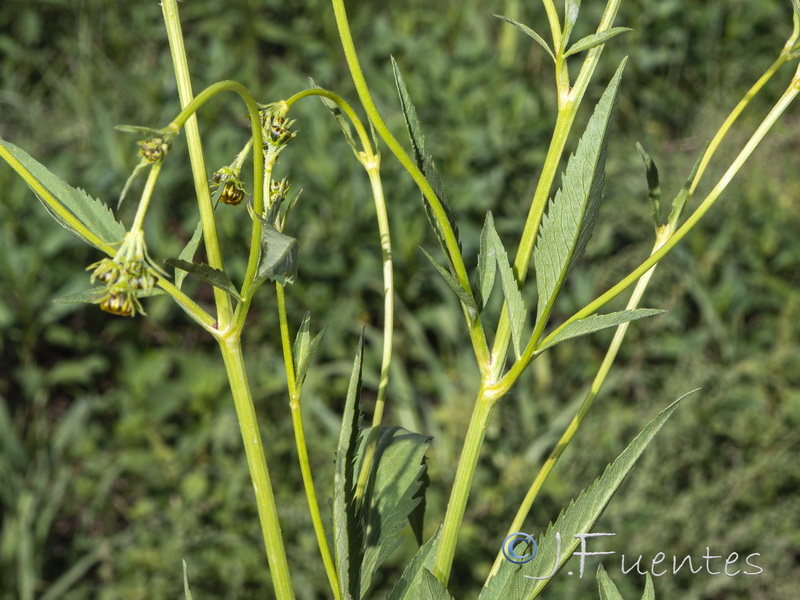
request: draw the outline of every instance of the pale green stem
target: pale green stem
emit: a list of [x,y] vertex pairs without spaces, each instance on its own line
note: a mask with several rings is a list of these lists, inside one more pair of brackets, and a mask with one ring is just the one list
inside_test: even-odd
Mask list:
[[[208,183],[203,150],[196,116],[192,115],[186,122],[185,126],[187,141],[203,232],[203,238],[209,265],[214,268],[224,271],[224,265],[213,213],[213,207]],[[181,26],[178,14],[177,0],[162,0],[162,10],[168,36],[181,106],[185,107],[193,100],[193,94]],[[214,286],[213,290],[217,312],[218,328],[222,331],[226,330],[232,316],[231,302],[228,293]]]
[[[603,44],[589,51],[576,80],[566,99],[561,97],[561,86],[559,82],[559,111],[550,145],[526,220],[514,263],[514,273],[520,286],[525,282],[539,229],[553,183],[556,177],[565,146],[590,80],[596,68],[603,49]],[[504,302],[491,355],[491,381],[497,381],[503,370],[511,337],[510,322],[508,317],[507,304]],[[609,0],[597,31],[599,33],[612,27],[621,0]],[[557,60],[557,83],[561,70],[566,71],[566,65],[560,43],[555,45]],[[557,39],[553,42],[560,41],[560,28]]]
[[391,242],[388,217],[379,170],[379,157],[373,156],[371,162],[365,159],[364,163],[369,175],[377,215],[383,264],[384,305],[383,348],[379,383],[372,425],[365,454],[354,495],[357,505],[361,503],[371,470],[375,454],[380,426],[383,416],[392,355],[394,311],[394,291]]
[[261,435],[251,394],[242,354],[239,336],[228,334],[218,339],[233,397],[247,461],[255,492],[257,507],[271,575],[277,600],[291,600],[295,598],[274,497]]
[[134,219],[131,229],[132,232],[141,232],[145,215],[150,203],[156,182],[162,166],[162,161],[158,161],[151,166]]
[[339,581],[336,569],[328,543],[316,494],[314,484],[305,437],[301,404],[301,386],[297,383],[285,304],[285,293],[284,286],[276,282],[276,287],[282,346],[286,371],[294,435],[303,482],[312,523],[325,570],[335,600],[341,600],[341,595]]
[[766,117],[726,172],[696,210],[674,234],[668,238],[662,246],[620,282],[570,317],[537,345],[532,338],[521,358],[492,390],[499,395],[506,393],[528,365],[534,354],[537,346],[544,346],[569,324],[592,314],[632,285],[657,263],[689,233],[714,204],[774,124],[800,91],[800,75],[796,74],[792,83]]
[[[427,200],[432,213],[438,224],[442,233],[449,258],[455,272],[455,277],[468,296],[473,297],[468,276],[455,234],[440,200],[418,167],[405,151],[385,124],[373,101],[360,66],[351,35],[343,0],[332,0],[336,21],[347,63],[358,94],[364,108],[377,133],[384,141],[401,164],[410,174]],[[486,374],[489,364],[489,351],[482,325],[479,317],[470,315],[466,307],[463,308],[473,348],[482,374]]]
[[478,462],[488,423],[495,405],[499,397],[488,395],[482,387],[476,401],[465,439],[443,523],[433,567],[432,573],[443,585],[447,586],[455,554],[458,536],[464,516],[473,478]]

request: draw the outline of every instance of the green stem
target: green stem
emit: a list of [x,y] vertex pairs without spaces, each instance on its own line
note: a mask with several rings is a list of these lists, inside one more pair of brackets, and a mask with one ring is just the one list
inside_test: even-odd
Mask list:
[[285,304],[285,293],[284,286],[276,282],[276,287],[282,346],[287,378],[293,427],[299,463],[311,519],[318,545],[330,586],[336,600],[341,600],[341,595],[339,581],[335,566],[324,529],[323,521],[316,495],[305,437],[301,405],[301,386],[297,384]]
[[496,393],[501,395],[507,392],[533,358],[537,346],[544,346],[565,327],[574,321],[590,316],[633,284],[656,264],[690,232],[714,204],[778,119],[800,92],[800,68],[792,82],[776,104],[765,118],[726,172],[695,211],[675,233],[666,240],[664,244],[647,259],[616,285],[574,314],[538,344],[532,338],[522,356],[502,379],[491,389]]
[[144,218],[150,202],[154,188],[162,166],[162,161],[158,161],[151,166],[141,197],[133,223],[131,227],[131,232],[140,232],[142,229]]
[[[214,268],[224,271],[224,265],[213,213],[213,207],[208,183],[203,150],[196,116],[192,115],[187,120],[185,125],[186,135],[203,232],[203,238],[209,265]],[[162,0],[162,11],[167,31],[180,100],[182,108],[186,106],[193,100],[193,94],[181,26],[178,13],[177,0]],[[213,290],[217,311],[218,329],[225,331],[232,317],[231,301],[228,293],[214,286]]]
[[[559,111],[550,145],[529,210],[514,263],[514,272],[520,286],[525,282],[541,222],[567,141],[590,80],[596,68],[603,49],[603,44],[589,51],[576,80],[566,98],[562,98],[561,87],[559,83]],[[504,301],[491,356],[491,381],[497,381],[503,370],[511,336],[507,305]],[[599,26],[597,32],[605,31],[611,27],[618,11],[620,0],[609,0]],[[566,63],[562,64],[563,49],[560,44],[555,46],[557,54],[557,82],[560,69],[566,70]],[[560,28],[558,35],[560,41]]]
[[[431,211],[439,226],[443,236],[449,259],[455,271],[455,276],[459,284],[469,296],[473,297],[468,276],[455,234],[440,200],[420,170],[387,127],[375,105],[360,66],[351,35],[343,0],[332,0],[336,22],[348,66],[358,94],[364,108],[377,133],[384,141],[401,164],[409,173],[429,203]],[[472,345],[482,374],[487,374],[489,363],[489,351],[482,325],[479,318],[471,316],[465,306],[464,313],[468,326]]]
[[447,585],[454,558],[458,535],[464,516],[471,486],[490,417],[498,397],[488,395],[482,387],[476,401],[461,454],[444,519],[432,573],[443,585]]
[[271,575],[277,600],[293,600],[295,597],[292,584],[272,487],[260,432],[243,359],[239,335],[225,335],[218,339],[232,393],[248,465],[254,488],[257,507]]
[[365,160],[364,164],[368,171],[377,215],[383,264],[384,302],[383,349],[379,383],[372,425],[365,454],[354,495],[357,505],[361,503],[371,470],[375,454],[380,426],[383,416],[392,355],[394,311],[394,293],[392,251],[388,217],[379,170],[379,157],[373,156],[371,162]]

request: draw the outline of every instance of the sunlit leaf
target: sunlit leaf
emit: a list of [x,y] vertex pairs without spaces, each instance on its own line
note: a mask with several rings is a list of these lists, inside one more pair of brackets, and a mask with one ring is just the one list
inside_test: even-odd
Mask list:
[[598,566],[596,578],[598,583],[600,599],[603,600],[623,600],[623,599],[616,586],[606,572],[602,564]]
[[420,594],[419,588],[423,580],[423,568],[428,570],[432,569],[441,531],[441,525],[435,533],[418,551],[412,560],[406,567],[401,577],[395,584],[393,588],[387,597],[387,600],[416,600]]
[[596,33],[583,38],[574,44],[564,55],[566,57],[571,56],[603,44],[612,38],[620,34],[631,30],[630,28],[624,27],[614,27],[600,33]]
[[488,212],[485,221],[480,238],[480,246],[478,258],[478,265],[477,269],[479,282],[479,301],[481,309],[485,308],[494,286],[496,271],[496,246],[491,242],[490,229],[493,225],[491,212]]
[[307,311],[296,336],[293,349],[293,358],[296,371],[295,375],[296,385],[299,390],[302,386],[304,381],[309,367],[315,355],[319,343],[326,329],[321,330],[313,339],[310,336],[310,311]]
[[562,35],[563,40],[562,43],[564,48],[568,43],[573,29],[578,17],[581,3],[581,0],[565,0],[565,10],[564,29]]
[[608,328],[613,327],[632,321],[664,313],[664,310],[640,308],[599,315],[593,315],[586,318],[574,321],[565,326],[559,333],[546,343],[536,348],[537,353],[542,351],[566,340],[585,335]]

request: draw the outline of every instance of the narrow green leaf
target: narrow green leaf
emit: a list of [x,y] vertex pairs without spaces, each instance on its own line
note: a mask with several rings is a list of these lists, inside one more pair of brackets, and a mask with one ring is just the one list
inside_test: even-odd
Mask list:
[[710,143],[707,142],[694,164],[690,174],[685,183],[673,201],[672,207],[668,219],[668,224],[673,230],[677,228],[678,222],[687,202],[690,189],[699,169],[701,163]]
[[[86,290],[52,299],[52,302],[60,304],[83,303],[99,303],[105,297],[109,289],[105,286],[95,286]],[[139,290],[135,290],[135,294],[137,298],[151,297],[155,296],[164,295],[165,293],[161,288],[154,288],[148,291]]]
[[318,345],[326,329],[321,330],[312,340],[310,336],[310,318],[311,312],[307,311],[296,336],[293,348],[293,356],[296,372],[295,376],[297,388],[302,388],[310,364],[313,360]]
[[174,268],[183,270],[191,274],[201,280],[228,293],[237,300],[241,301],[242,299],[238,291],[233,284],[227,274],[220,270],[203,263],[197,263],[191,262],[177,258],[168,258],[163,261],[168,265]]
[[523,565],[518,565],[504,560],[496,575],[486,584],[478,600],[530,600],[536,597],[569,558],[580,542],[576,535],[590,532],[617,489],[660,429],[679,406],[699,390],[694,390],[681,397],[656,416],[599,477],[562,511],[558,518],[538,540],[538,551],[533,560]]
[[460,300],[467,308],[473,319],[478,310],[478,307],[473,299],[459,284],[453,275],[445,268],[438,263],[424,248],[420,247],[422,251],[446,282],[457,295]]
[[641,600],[655,600],[655,592],[653,583],[652,578],[648,570],[646,573],[646,578],[645,589]]
[[[191,263],[202,239],[203,231],[202,224],[199,220],[191,238],[179,255],[178,259]],[[175,268],[175,285],[177,289],[181,289],[184,280],[188,272],[179,268]]]
[[[124,226],[115,219],[113,213],[105,203],[88,195],[84,190],[73,188],[20,148],[0,138],[0,145],[20,163],[23,171],[16,165],[10,164],[22,176],[29,175],[54,198],[56,202],[86,228],[107,244],[117,244],[121,242],[126,232]],[[92,245],[97,246],[79,232],[62,216],[57,214],[52,206],[38,194],[29,180],[30,187],[51,215],[65,228]]]
[[525,324],[527,319],[527,310],[516,278],[512,270],[507,253],[494,226],[493,217],[489,211],[484,226],[488,240],[493,247],[497,266],[499,270],[502,288],[507,305],[513,345],[516,357],[519,358],[520,354],[521,342]]
[[654,223],[657,228],[661,225],[661,192],[658,169],[650,156],[644,149],[640,143],[636,141],[636,147],[644,163],[646,176]]
[[800,0],[792,0],[793,10],[797,18],[800,18]]
[[185,560],[182,561],[183,567],[183,574],[184,588],[185,600],[193,600],[192,594],[190,590],[188,579],[188,571],[187,564]]
[[[333,101],[328,98],[321,96],[317,96],[331,113],[342,132],[348,144],[358,158],[359,153],[348,119],[344,116],[338,105]],[[312,89],[321,89],[312,78],[308,78]]]
[[592,315],[584,319],[574,321],[566,326],[551,340],[536,349],[537,354],[542,351],[566,340],[585,335],[608,328],[613,327],[632,321],[664,313],[665,310],[640,308],[599,315]]
[[[364,528],[364,551],[360,574],[361,580],[359,591],[363,596],[369,588],[375,572],[403,540],[399,535],[407,519],[420,504],[419,493],[426,470],[425,455],[432,438],[414,433],[399,427],[380,427],[372,469],[359,516]],[[357,471],[360,471],[369,435],[365,430],[362,439]]]
[[[441,183],[441,179],[432,157],[425,148],[425,143],[416,111],[397,63],[392,56],[391,60],[397,88],[405,120],[411,141],[415,162],[432,188],[440,202],[457,241],[460,250],[462,246],[458,240],[458,230]],[[423,195],[423,201],[429,221],[445,254],[449,257],[443,232],[431,209],[429,202]]]
[[137,166],[136,166],[124,185],[123,189],[118,199],[117,206],[118,211],[121,207],[123,202],[130,188],[138,175],[153,164],[143,158]]
[[297,240],[280,232],[267,223],[263,223],[261,239],[262,253],[257,275],[257,279],[261,281],[268,279],[285,285],[293,283],[297,274],[297,255],[298,249]]
[[428,570],[432,569],[441,531],[441,525],[435,533],[418,551],[412,560],[406,567],[401,577],[395,584],[393,588],[387,597],[387,600],[416,600],[420,594],[419,587],[421,584],[423,576],[423,568]]
[[364,344],[364,335],[362,331],[357,349],[347,394],[335,463],[333,504],[333,519],[334,551],[342,595],[347,599],[360,599],[359,580],[360,559],[363,553],[363,532],[356,514],[356,505],[354,499],[355,472],[356,455],[359,445],[358,441],[361,421],[361,406],[362,368]]
[[631,28],[623,27],[614,27],[600,33],[592,34],[583,38],[574,44],[564,55],[565,58],[593,48],[605,43],[614,37],[620,34],[631,30]]
[[537,42],[548,54],[552,58],[555,63],[556,61],[555,55],[545,40],[537,33],[527,26],[514,20],[504,16],[495,14],[493,16],[510,24],[516,27]]
[[563,48],[565,48],[569,41],[573,29],[578,17],[581,3],[581,0],[565,0],[565,12],[564,27],[562,37]]
[[487,212],[487,214],[480,238],[480,246],[478,258],[478,267],[477,267],[479,283],[479,302],[481,309],[485,308],[494,286],[496,271],[496,260],[495,246],[491,241],[489,229],[492,217],[491,212]]
[[600,599],[603,600],[624,600],[623,599],[616,586],[606,572],[602,564],[601,563],[598,567],[596,576],[598,583]]
[[420,600],[452,600],[452,597],[444,586],[427,568],[423,568],[421,582],[419,588],[419,594],[416,598]]
[[562,185],[549,205],[548,213],[543,217],[534,255],[538,292],[537,329],[544,324],[542,320],[548,318],[557,296],[570,272],[583,252],[593,231],[601,203],[605,176],[605,161],[609,129],[617,102],[619,86],[626,60],[623,60],[599,101],[580,140],[576,153],[570,157],[565,173],[562,177]]

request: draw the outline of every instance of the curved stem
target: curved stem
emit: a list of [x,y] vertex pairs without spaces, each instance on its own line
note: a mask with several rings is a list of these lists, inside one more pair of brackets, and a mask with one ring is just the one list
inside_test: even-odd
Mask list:
[[329,547],[315,490],[310,464],[305,435],[300,399],[302,386],[297,383],[288,325],[285,303],[285,291],[284,286],[276,282],[276,288],[282,347],[286,371],[294,435],[303,482],[312,523],[325,570],[335,600],[341,600],[341,595],[339,581],[332,555]]
[[[385,124],[372,98],[358,60],[350,31],[343,0],[332,0],[336,22],[348,66],[358,94],[364,108],[377,133],[384,141],[400,163],[407,170],[418,186],[430,205],[431,211],[441,230],[450,261],[455,271],[455,276],[459,284],[469,296],[473,297],[468,276],[455,234],[440,200],[418,167],[405,151]],[[467,322],[473,348],[482,374],[487,373],[489,362],[489,351],[482,325],[478,317],[473,318],[464,306],[465,318]]]

